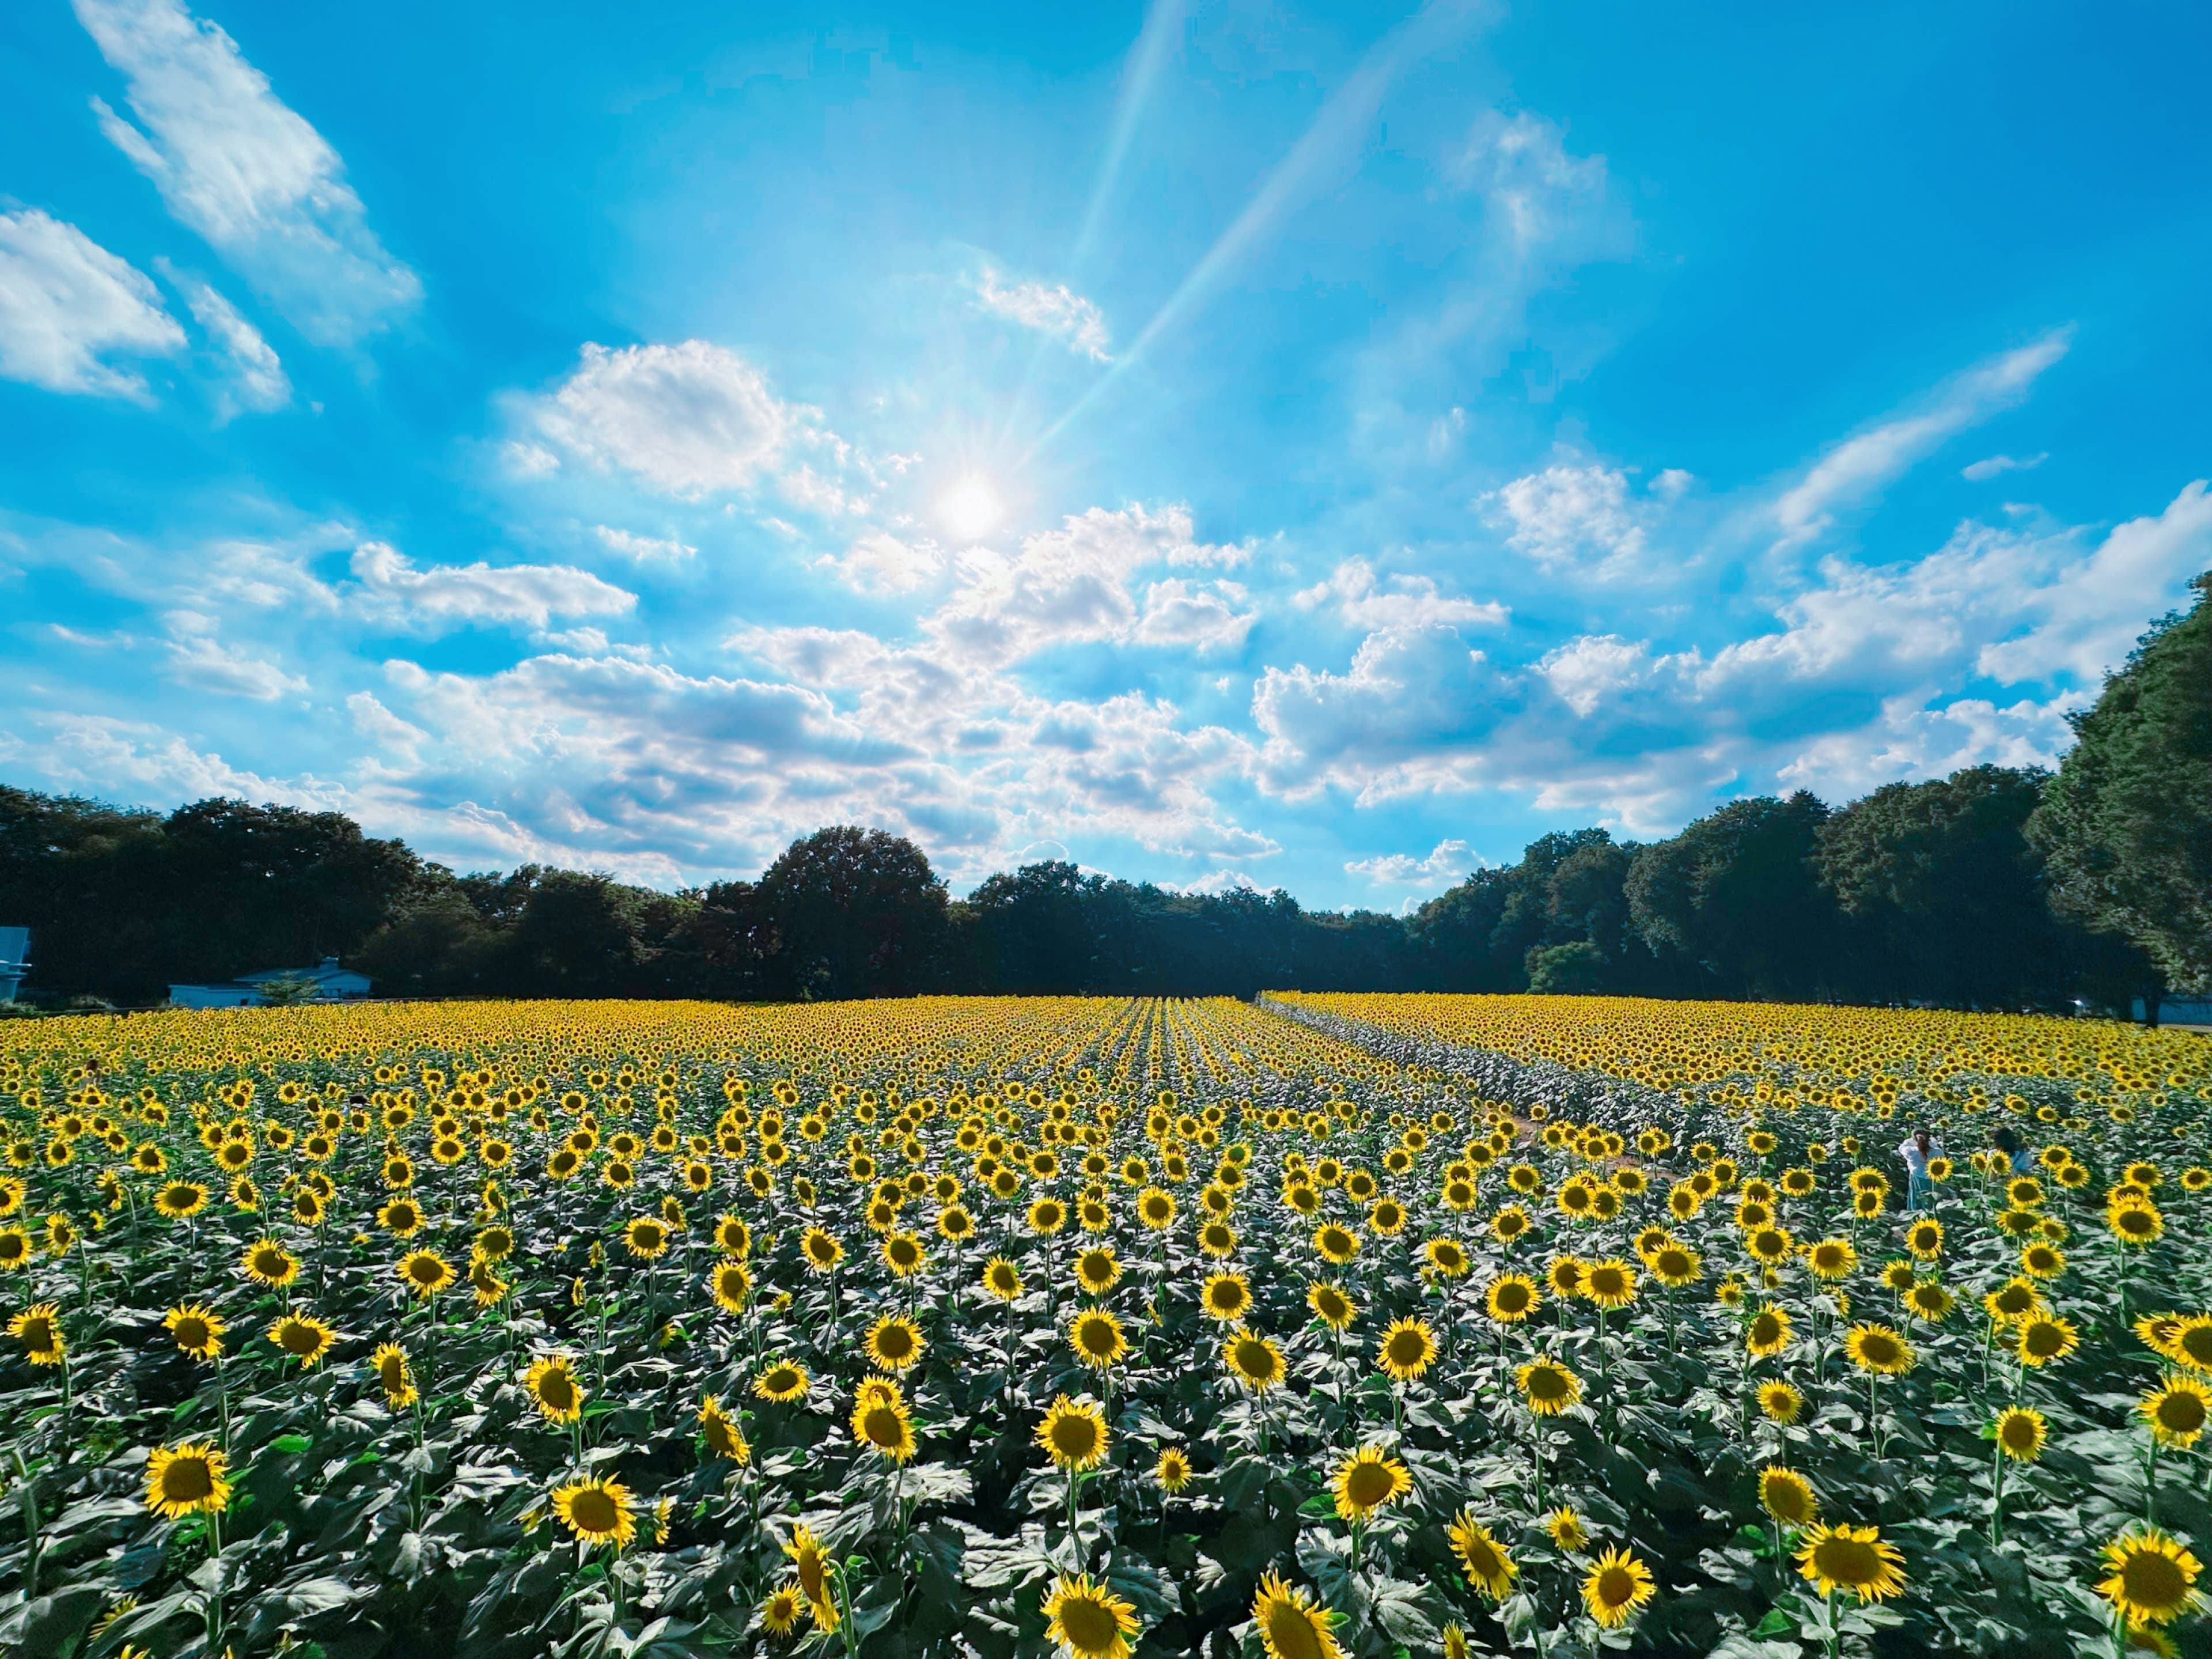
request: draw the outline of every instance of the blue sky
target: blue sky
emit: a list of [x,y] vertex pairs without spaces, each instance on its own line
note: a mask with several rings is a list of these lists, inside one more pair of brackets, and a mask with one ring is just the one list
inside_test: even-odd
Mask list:
[[794,833],[854,820],[914,834],[957,887],[1042,855],[1178,885],[1284,884],[1313,905],[1401,908],[1549,830],[1596,822],[1648,839],[1733,796],[1805,786],[1832,799],[1981,761],[2049,763],[2101,675],[2212,561],[2209,137],[2200,81],[2212,20],[2196,8],[1473,6],[785,7],[393,4],[368,9],[192,0],[21,0],[0,52],[0,778],[161,806],[216,792],[341,809],[460,867],[584,864],[663,886],[757,871]]

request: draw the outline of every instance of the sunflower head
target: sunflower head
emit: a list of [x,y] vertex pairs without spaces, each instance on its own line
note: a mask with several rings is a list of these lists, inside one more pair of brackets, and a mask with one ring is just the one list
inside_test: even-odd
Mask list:
[[568,1424],[580,1419],[586,1394],[574,1371],[573,1360],[568,1355],[557,1353],[539,1358],[525,1371],[524,1387],[542,1414],[553,1424]]
[[1262,1576],[1251,1613],[1269,1659],[1340,1659],[1340,1650],[1334,1636],[1333,1615],[1316,1605],[1305,1589],[1295,1589],[1271,1571]]
[[2212,1416],[2212,1390],[2192,1376],[2175,1376],[2142,1397],[2138,1407],[2158,1444],[2181,1449],[2194,1445],[2205,1431],[2209,1416]]
[[879,1318],[865,1336],[863,1345],[870,1362],[881,1370],[896,1373],[912,1366],[921,1356],[925,1344],[920,1328],[904,1316],[889,1315]]
[[1802,1527],[1817,1519],[1818,1502],[1810,1483],[1801,1474],[1779,1466],[1769,1466],[1761,1472],[1759,1493],[1762,1507],[1776,1520],[1786,1526]]
[[1583,1579],[1582,1592],[1583,1602],[1593,1619],[1602,1627],[1615,1628],[1626,1624],[1635,1610],[1650,1599],[1655,1592],[1655,1582],[1648,1566],[1631,1552],[1611,1548],[1595,1561]]
[[222,1352],[225,1323],[213,1310],[198,1304],[182,1304],[167,1311],[163,1323],[183,1352],[201,1362],[211,1361]]
[[1528,1408],[1536,1415],[1547,1416],[1559,1413],[1577,1403],[1582,1397],[1583,1384],[1580,1377],[1571,1370],[1554,1359],[1541,1358],[1520,1366],[1516,1379]]
[[1284,1382],[1287,1370],[1282,1353],[1272,1340],[1246,1328],[1231,1335],[1224,1344],[1224,1359],[1230,1371],[1240,1384],[1253,1393],[1265,1393]]
[[1904,1588],[1903,1558],[1895,1547],[1881,1540],[1877,1528],[1815,1524],[1804,1533],[1796,1559],[1802,1576],[1813,1583],[1823,1596],[1849,1591],[1862,1603],[1893,1597]]
[[1348,1327],[1358,1313],[1357,1303],[1341,1285],[1329,1281],[1317,1281],[1309,1286],[1308,1305],[1316,1316],[1334,1331],[1341,1332]]
[[1139,1630],[1134,1605],[1114,1594],[1107,1585],[1095,1583],[1086,1575],[1058,1577],[1042,1600],[1048,1639],[1066,1650],[1073,1659],[1129,1659],[1131,1641]]
[[1154,1480],[1163,1491],[1170,1494],[1179,1493],[1188,1486],[1193,1478],[1194,1471],[1187,1455],[1179,1448],[1170,1447],[1162,1452],[1154,1467]]
[[63,1333],[58,1306],[52,1302],[31,1306],[14,1317],[9,1326],[9,1334],[21,1344],[27,1358],[36,1367],[60,1364],[66,1353],[66,1342]]
[[2001,1410],[1991,1422],[1990,1434],[2000,1453],[2007,1459],[2016,1462],[2033,1462],[2039,1458],[2046,1441],[2047,1424],[2042,1413],[2033,1408],[2014,1406]]
[[619,1549],[628,1547],[635,1535],[635,1506],[629,1491],[613,1478],[600,1478],[569,1484],[556,1489],[550,1498],[555,1515],[576,1539],[592,1547],[611,1545]]
[[1036,1443],[1057,1468],[1067,1473],[1082,1473],[1097,1466],[1105,1455],[1110,1436],[1103,1410],[1087,1398],[1077,1400],[1062,1394],[1054,1401],[1037,1430]]
[[1463,1510],[1449,1526],[1448,1534],[1453,1550],[1471,1584],[1491,1601],[1498,1601],[1511,1592],[1518,1570],[1505,1549],[1470,1512]]
[[192,1513],[219,1514],[228,1506],[233,1488],[226,1477],[227,1461],[223,1453],[211,1443],[194,1442],[173,1449],[156,1448],[149,1455],[147,1474],[146,1507],[165,1518],[174,1519]]
[[1339,1517],[1348,1522],[1361,1521],[1403,1496],[1410,1488],[1410,1477],[1406,1467],[1375,1446],[1364,1446],[1340,1462],[1332,1481]]
[[2106,1547],[2102,1556],[2109,1575],[2094,1588],[2134,1629],[2166,1625],[2197,1604],[2201,1597],[2195,1586],[2203,1565],[2185,1546],[2155,1528],[2130,1531]]
[[1201,1287],[1200,1302],[1206,1312],[1218,1322],[1229,1324],[1241,1323],[1252,1305],[1252,1295],[1249,1283],[1241,1273],[1218,1273],[1211,1275]]
[[311,1316],[296,1312],[282,1316],[271,1323],[268,1332],[269,1340],[288,1356],[300,1362],[303,1367],[313,1367],[326,1355],[337,1339],[333,1328]]
[[1437,1344],[1432,1330],[1425,1321],[1403,1316],[1389,1327],[1378,1341],[1376,1364],[1392,1380],[1403,1384],[1421,1377],[1437,1354]]

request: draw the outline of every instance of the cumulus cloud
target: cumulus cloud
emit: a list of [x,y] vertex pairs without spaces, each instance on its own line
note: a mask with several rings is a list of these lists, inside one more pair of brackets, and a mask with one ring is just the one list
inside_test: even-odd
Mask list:
[[[1151,510],[1140,505],[1115,511],[1097,508],[1066,519],[1059,528],[1027,536],[1012,558],[984,548],[970,550],[959,559],[960,586],[923,624],[933,635],[980,659],[1007,664],[1032,655],[1049,645],[1137,640],[1143,617],[1129,585],[1133,574],[1153,565],[1235,567],[1249,556],[1247,548],[1199,544],[1188,507],[1176,505]],[[1161,596],[1164,608],[1189,602],[1193,590],[1180,587]],[[1212,601],[1227,606],[1228,595],[1217,585]],[[1225,619],[1213,629],[1225,638]]]
[[1468,842],[1459,839],[1442,839],[1426,857],[1401,853],[1347,861],[1343,866],[1347,873],[1360,876],[1374,885],[1432,889],[1450,884],[1482,862],[1473,855]]
[[414,271],[388,253],[367,226],[363,204],[345,180],[342,161],[313,126],[285,105],[221,27],[194,16],[179,0],[74,0],[76,15],[111,66],[124,76],[135,126],[97,97],[91,101],[104,133],[156,186],[171,214],[201,236],[311,338],[325,344],[351,343],[416,305],[422,289]]
[[640,563],[659,561],[673,562],[690,558],[698,550],[675,538],[654,538],[602,524],[594,527],[594,534],[601,544],[614,553]]
[[1688,476],[1673,469],[1661,474],[1645,495],[1634,495],[1626,472],[1598,464],[1562,465],[1519,477],[1478,499],[1476,505],[1494,526],[1505,531],[1508,545],[1550,572],[1571,570],[1595,579],[1610,579],[1635,573],[1644,565],[1649,528],[1664,505],[1681,495]]
[[1922,408],[1890,418],[1830,449],[1778,499],[1773,517],[1782,536],[1778,546],[1786,548],[1813,541],[1833,526],[1836,514],[1861,504],[1953,436],[2014,405],[2027,395],[2040,375],[2065,356],[2073,337],[2070,325],[1977,366],[1939,388]]
[[109,357],[166,356],[185,345],[184,331],[166,310],[152,282],[131,265],[95,244],[76,227],[33,209],[17,213],[0,212],[0,375],[60,392],[110,396],[149,402],[149,390],[140,372],[105,361]]
[[776,461],[793,424],[793,411],[773,395],[760,371],[735,352],[696,338],[674,345],[648,344],[614,349],[592,343],[583,347],[578,368],[536,409],[538,424],[544,436],[595,466],[622,471],[659,492],[686,499],[748,488]]
[[1329,607],[1345,626],[1369,630],[1394,626],[1419,626],[1432,623],[1502,626],[1510,616],[1506,606],[1493,601],[1479,601],[1442,594],[1434,579],[1419,574],[1396,574],[1380,579],[1368,559],[1356,556],[1340,562],[1327,580],[1295,593],[1292,603],[1303,611]]
[[191,313],[227,362],[226,383],[217,396],[217,419],[226,422],[242,411],[268,412],[289,403],[293,390],[277,355],[258,330],[232,303],[206,282],[179,272],[165,259],[156,260],[157,269],[185,298]]
[[817,562],[834,571],[844,584],[860,592],[879,594],[908,592],[934,580],[945,566],[943,552],[935,543],[925,538],[902,538],[881,529],[866,532],[856,538],[842,556],[827,556]]
[[1101,363],[1111,361],[1108,350],[1111,340],[1103,314],[1095,303],[1064,286],[1033,282],[1004,283],[999,271],[985,266],[973,286],[983,307],[995,315],[1061,343],[1072,351]]
[[1896,780],[1940,777],[1965,767],[1986,763],[2012,767],[2052,766],[2074,741],[2065,714],[2087,699],[2076,693],[2043,701],[2023,699],[2002,707],[1986,698],[1960,696],[1940,706],[1926,706],[1920,697],[1907,693],[1884,700],[1879,717],[1860,727],[1820,735],[1806,743],[1775,775],[1783,787],[1805,787],[1832,799],[1847,799]]
[[1142,611],[1131,638],[1140,645],[1182,646],[1201,653],[1241,646],[1257,617],[1250,611],[1237,609],[1249,599],[1249,592],[1241,585],[1226,580],[1207,584],[1172,578],[1149,585],[1146,592]]
[[544,630],[554,617],[628,615],[635,607],[635,596],[575,567],[525,565],[494,567],[486,562],[420,568],[388,544],[368,541],[354,550],[350,568],[358,586],[352,609],[366,617],[406,632],[432,634],[471,625],[507,625]]

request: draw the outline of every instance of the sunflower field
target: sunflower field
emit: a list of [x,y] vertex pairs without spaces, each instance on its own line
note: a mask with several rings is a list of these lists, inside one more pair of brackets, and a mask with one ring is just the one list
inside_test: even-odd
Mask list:
[[0,1028],[0,1651],[13,1656],[761,1655],[1401,1659],[1436,1655],[2211,1654],[2197,1548],[2212,1546],[2212,1042],[2193,1034],[2027,1017],[1584,998],[1287,994],[1234,1000],[948,998],[781,1007],[623,1002],[374,1005],[19,1021]]

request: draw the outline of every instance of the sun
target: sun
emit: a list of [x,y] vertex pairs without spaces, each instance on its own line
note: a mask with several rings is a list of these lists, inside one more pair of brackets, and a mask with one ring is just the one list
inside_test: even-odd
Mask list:
[[970,472],[961,477],[935,503],[934,514],[947,534],[958,542],[974,542],[987,535],[999,526],[1006,514],[1004,503],[991,481],[981,474]]

